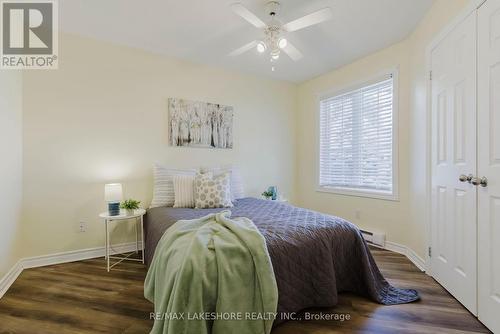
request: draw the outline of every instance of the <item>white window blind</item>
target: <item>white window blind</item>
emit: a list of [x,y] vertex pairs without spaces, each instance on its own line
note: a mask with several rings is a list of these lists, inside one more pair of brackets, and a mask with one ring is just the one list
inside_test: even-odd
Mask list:
[[393,74],[378,81],[340,95],[320,99],[320,166],[319,187],[325,189],[346,189],[363,192],[393,195],[394,187],[393,154],[393,111],[394,91]]

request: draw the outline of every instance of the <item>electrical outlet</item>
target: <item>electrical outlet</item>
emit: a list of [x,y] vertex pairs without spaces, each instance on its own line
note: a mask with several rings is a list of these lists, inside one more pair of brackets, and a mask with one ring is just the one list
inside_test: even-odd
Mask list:
[[358,209],[356,209],[355,212],[355,217],[358,221],[361,217],[361,211]]
[[87,228],[87,223],[85,222],[79,222],[78,230],[80,233],[85,232],[86,232]]

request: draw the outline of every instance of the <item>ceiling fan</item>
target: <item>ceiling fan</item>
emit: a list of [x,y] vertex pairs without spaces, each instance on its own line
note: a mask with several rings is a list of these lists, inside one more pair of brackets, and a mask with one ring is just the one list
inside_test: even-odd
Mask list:
[[[272,0],[267,3],[267,8],[270,19],[268,23],[263,22],[258,16],[253,13],[240,3],[234,3],[230,6],[234,13],[238,15],[256,27],[263,30],[265,37],[261,40],[255,40],[246,44],[230,53],[229,56],[238,56],[254,48],[256,48],[259,53],[263,53],[269,50],[270,60],[273,63],[279,59],[281,51],[287,54],[292,60],[297,61],[303,57],[302,53],[285,38],[285,33],[293,32],[332,19],[332,10],[328,7],[314,12],[292,21],[284,24],[277,18],[280,7],[280,2]],[[276,69],[272,66],[272,72]]]

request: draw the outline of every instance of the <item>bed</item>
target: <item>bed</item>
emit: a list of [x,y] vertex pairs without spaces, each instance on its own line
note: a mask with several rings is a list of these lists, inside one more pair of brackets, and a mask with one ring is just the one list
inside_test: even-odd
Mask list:
[[[350,292],[366,296],[379,303],[388,305],[411,302],[419,299],[418,293],[411,289],[401,289],[391,286],[382,276],[358,228],[351,223],[340,218],[297,207],[284,203],[253,198],[244,198],[235,201],[234,207],[230,209],[233,217],[246,217],[252,220],[265,238],[279,291],[278,314],[289,314],[313,307],[329,307],[336,306],[339,292]],[[200,218],[210,213],[221,211],[225,209],[192,209],[165,207],[148,209],[144,222],[145,234],[145,254],[147,265],[151,263],[156,246],[164,232],[173,224],[179,220]],[[280,323],[285,317],[277,317],[275,325]]]

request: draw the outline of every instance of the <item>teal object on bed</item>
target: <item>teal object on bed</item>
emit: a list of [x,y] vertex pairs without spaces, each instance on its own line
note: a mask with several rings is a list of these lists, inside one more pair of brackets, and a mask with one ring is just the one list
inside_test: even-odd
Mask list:
[[246,218],[230,218],[231,211],[225,211],[198,219],[178,221],[166,231],[159,242],[145,281],[145,297],[155,304],[155,321],[151,333],[178,334],[223,334],[232,333],[245,334],[270,333],[278,301],[278,291],[271,262],[264,239],[252,221]]

